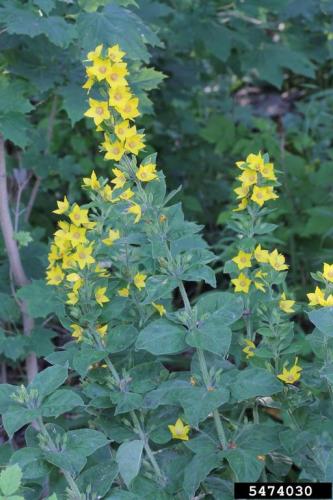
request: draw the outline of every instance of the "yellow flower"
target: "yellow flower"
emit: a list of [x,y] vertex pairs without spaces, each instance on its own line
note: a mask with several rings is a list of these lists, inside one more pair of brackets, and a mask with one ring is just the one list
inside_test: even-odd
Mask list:
[[178,418],[175,424],[176,425],[168,425],[168,428],[171,434],[173,439],[176,439],[188,441],[189,439],[188,435],[190,431],[190,426],[188,425],[184,425],[184,424],[180,418]]
[[100,326],[96,328],[96,330],[102,338],[106,335],[108,329],[108,325],[106,324],[104,325],[100,325]]
[[152,163],[150,163],[143,165],[141,164],[136,173],[136,176],[140,181],[145,182],[149,182],[157,178],[156,171],[156,165]]
[[90,177],[84,178],[83,177],[83,181],[84,185],[94,190],[96,190],[100,188],[100,184],[98,180],[94,170],[93,170]]
[[82,281],[82,279],[78,273],[77,273],[74,272],[67,275],[66,280],[70,282],[71,283],[76,283]]
[[134,134],[135,134],[136,128],[134,127],[130,127],[129,122],[129,120],[124,120],[120,122],[118,122],[115,126],[115,133],[119,140],[123,141],[127,138]]
[[110,112],[108,108],[108,102],[106,101],[100,101],[89,98],[89,104],[90,108],[83,114],[88,117],[93,118],[96,126],[100,125],[103,121],[110,118]]
[[83,340],[83,330],[81,326],[77,324],[72,324],[70,325],[73,331],[71,336],[77,339],[77,342],[79,342]]
[[63,258],[63,260],[62,265],[63,269],[73,269],[77,267],[76,264],[75,254],[71,254],[69,255],[65,255]]
[[115,185],[115,188],[119,189],[123,187],[126,182],[126,178],[124,173],[120,170],[116,168],[115,168],[111,170],[115,176],[115,178],[111,180],[111,183]]
[[70,230],[68,234],[68,239],[72,245],[73,247],[77,247],[79,245],[87,242],[86,236],[86,232],[87,230],[85,228],[76,226],[75,224],[71,224],[70,226]]
[[114,230],[110,229],[107,238],[102,240],[103,243],[108,246],[112,246],[114,242],[120,238],[120,234],[119,230]]
[[140,150],[142,150],[145,146],[144,142],[141,140],[144,138],[144,134],[136,134],[129,137],[125,140],[125,150],[132,153],[136,155],[138,154]]
[[238,275],[238,277],[231,280],[232,283],[235,287],[235,292],[241,292],[248,293],[251,282],[251,281],[247,276],[242,273]]
[[249,185],[243,184],[237,188],[234,189],[234,191],[237,195],[237,199],[244,198],[248,195],[250,187]]
[[94,61],[99,58],[102,52],[103,46],[104,45],[100,44],[92,51],[88,52],[87,59],[90,61]]
[[110,275],[110,274],[107,268],[103,267],[102,267],[98,264],[97,264],[94,269],[94,272],[98,274],[99,277],[109,277]]
[[50,248],[50,251],[48,255],[48,260],[51,265],[55,263],[56,261],[61,259],[63,256],[63,255],[59,248],[54,244],[52,244]]
[[80,268],[80,269],[84,269],[86,267],[90,264],[93,264],[95,261],[94,257],[92,257],[93,246],[91,245],[87,246],[79,245],[77,248],[75,253],[73,257],[78,264]]
[[253,192],[251,198],[251,200],[258,204],[259,206],[263,206],[265,202],[270,200],[273,199],[277,199],[278,197],[274,192],[272,186],[265,186],[261,187],[257,186],[254,186]]
[[295,301],[293,300],[288,300],[286,297],[285,293],[283,292],[279,301],[279,305],[280,309],[286,313],[293,313],[294,311],[293,306],[295,303]]
[[309,305],[312,306],[320,305],[324,307],[326,303],[324,292],[317,286],[314,293],[308,293],[307,296],[309,300]]
[[93,66],[88,69],[90,69],[90,73],[96,77],[98,81],[101,81],[107,79],[107,77],[111,69],[111,64],[109,60],[107,59],[102,58],[98,57],[93,62]]
[[102,307],[103,307],[103,304],[109,302],[110,300],[105,294],[105,293],[107,289],[106,287],[100,287],[96,289],[95,294],[95,299],[98,304]]
[[297,365],[298,360],[297,356],[294,363],[294,364],[289,371],[285,366],[283,369],[282,373],[278,374],[277,377],[278,378],[284,382],[288,384],[292,384],[299,380],[301,376],[302,367],[301,369],[301,367]]
[[157,311],[158,312],[160,316],[162,316],[166,314],[166,310],[164,306],[161,304],[157,304],[153,302],[152,305]]
[[246,346],[242,351],[246,354],[246,358],[248,359],[254,356],[254,351],[256,347],[253,341],[252,341],[248,339],[244,339],[244,344],[245,342]]
[[67,294],[67,299],[66,304],[73,305],[75,305],[78,301],[79,300],[78,293],[77,291],[72,291]]
[[75,204],[69,215],[69,217],[73,223],[77,226],[79,226],[86,223],[89,223],[88,214],[88,210],[86,209],[82,209],[78,206],[80,205]]
[[127,80],[126,82],[125,76],[128,74],[127,65],[128,64],[121,62],[113,64],[112,64],[109,70],[106,78],[110,86],[121,85],[127,85]]
[[108,49],[108,55],[111,61],[117,63],[122,61],[122,59],[126,54],[126,52],[122,51],[119,46],[120,45],[116,44],[109,48]]
[[278,253],[277,249],[274,250],[274,251],[269,254],[269,263],[274,269],[278,271],[282,271],[287,270],[289,266],[285,264],[285,257],[281,254]]
[[258,263],[269,263],[269,251],[267,250],[262,249],[260,244],[255,248],[254,252],[254,256]]
[[122,297],[128,297],[129,295],[129,286],[122,288],[118,290],[118,295]]
[[272,181],[276,181],[277,179],[274,172],[274,167],[273,163],[265,163],[259,167],[259,171],[263,177],[267,179]]
[[66,213],[69,208],[69,203],[67,197],[65,196],[63,200],[64,201],[57,201],[57,203],[58,209],[54,210],[53,213],[60,214]]
[[238,205],[237,208],[233,209],[233,211],[241,211],[245,210],[248,204],[248,200],[245,198],[244,197]]
[[60,266],[58,265],[51,267],[47,272],[47,284],[50,285],[58,286],[63,280],[65,276],[65,275]]
[[237,255],[231,260],[236,263],[239,269],[241,270],[245,268],[250,268],[251,266],[251,259],[252,255],[251,253],[247,253],[241,250],[240,250]]
[[325,263],[324,262],[323,271],[323,275],[326,280],[330,282],[333,282],[333,263],[332,265]]
[[252,153],[247,156],[246,161],[247,164],[249,168],[251,168],[255,170],[259,170],[263,167],[264,163],[264,160],[260,152],[256,155]]
[[134,285],[140,290],[146,286],[145,281],[147,277],[147,275],[142,273],[137,273],[134,277]]
[[117,107],[117,110],[123,119],[133,119],[140,115],[140,113],[138,110],[138,106],[139,102],[138,98],[135,97],[129,100],[121,106]]
[[253,170],[249,168],[247,170],[246,168],[238,178],[239,179],[241,180],[244,186],[249,186],[257,183],[257,173]]
[[122,157],[125,151],[124,147],[120,141],[116,141],[112,143],[110,142],[105,142],[101,145],[105,148],[106,152],[106,153],[104,157],[106,160],[112,160],[119,161]]
[[136,215],[134,222],[134,223],[138,223],[140,221],[142,213],[141,207],[139,204],[135,203],[134,203],[127,209],[127,213],[130,213]]
[[109,102],[110,106],[116,107],[124,105],[128,100],[132,97],[128,87],[123,85],[118,85],[112,87],[109,92]]
[[255,287],[259,290],[263,292],[265,291],[265,287],[263,283],[256,281],[253,282]]
[[134,192],[129,188],[127,189],[119,195],[119,198],[126,201],[130,200],[134,195]]

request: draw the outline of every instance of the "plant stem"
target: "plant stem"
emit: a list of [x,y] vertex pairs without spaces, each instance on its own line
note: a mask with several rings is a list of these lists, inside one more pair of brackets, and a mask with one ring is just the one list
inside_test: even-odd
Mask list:
[[[207,390],[211,388],[211,382],[206,361],[205,357],[204,352],[201,348],[197,348],[198,357],[200,368],[206,388]],[[227,448],[227,441],[223,426],[220,415],[216,408],[213,412],[214,421],[219,440],[223,449]],[[179,289],[181,294],[185,309],[188,314],[190,318],[193,318],[192,308],[185,288],[183,283],[180,279],[179,284]]]

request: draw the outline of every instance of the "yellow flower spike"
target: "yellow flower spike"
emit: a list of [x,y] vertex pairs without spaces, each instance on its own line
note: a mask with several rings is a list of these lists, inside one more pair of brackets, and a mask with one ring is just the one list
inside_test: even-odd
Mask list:
[[71,211],[69,215],[69,217],[73,224],[77,226],[79,226],[85,223],[89,223],[88,214],[88,210],[86,209],[82,209],[78,206],[80,205],[75,204]]
[[136,177],[142,182],[149,182],[157,178],[156,169],[156,165],[152,163],[148,163],[143,165],[141,164],[136,173]]
[[69,326],[73,329],[72,336],[73,337],[79,342],[83,340],[83,330],[81,326],[77,324],[72,324]]
[[295,312],[295,311],[293,308],[295,301],[293,300],[287,299],[285,293],[283,292],[279,301],[279,308],[287,314]]
[[117,63],[111,64],[110,70],[108,72],[106,77],[107,81],[112,88],[112,86],[121,85],[127,85],[127,81],[126,81],[125,77],[128,73],[127,66],[127,64],[123,62],[121,62]]
[[91,255],[93,250],[93,246],[92,244],[88,246],[79,245],[76,249],[76,251],[73,257],[81,269],[83,269],[91,264],[93,264],[95,261],[94,257]]
[[125,151],[123,144],[119,141],[114,141],[116,142],[110,143],[105,142],[102,144],[106,151],[106,153],[104,157],[106,160],[110,160],[119,161],[122,157]]
[[274,269],[278,271],[282,271],[287,270],[289,266],[285,264],[285,257],[281,254],[278,253],[277,249],[274,250],[274,251],[269,254],[269,263]]
[[144,141],[143,143],[144,134],[136,134],[129,137],[125,140],[125,148],[126,152],[130,152],[135,155],[139,155],[138,154],[145,146]]
[[96,330],[98,333],[102,338],[107,334],[108,326],[106,323],[105,325],[101,325],[96,328]]
[[245,169],[242,173],[238,178],[241,181],[244,186],[250,186],[257,183],[257,174],[254,170],[250,169]]
[[238,277],[231,280],[232,283],[235,287],[235,292],[240,292],[249,293],[249,289],[250,287],[251,281],[245,274],[241,273]]
[[147,275],[142,273],[137,273],[134,277],[134,285],[140,290],[146,287],[145,281],[147,277]]
[[128,297],[130,293],[129,290],[129,286],[122,288],[118,290],[118,295],[121,297]]
[[63,201],[57,201],[57,206],[59,207],[55,210],[53,210],[53,213],[58,214],[63,214],[67,212],[69,208],[69,204],[68,200],[66,196],[65,195]]
[[109,92],[109,105],[116,108],[125,104],[132,96],[128,87],[124,85],[116,85],[111,88]]
[[101,57],[97,58],[93,61],[93,66],[89,68],[89,73],[94,76],[96,77],[96,78],[99,82],[105,80],[106,80],[108,75],[111,70],[111,63],[108,59],[100,58]]
[[102,307],[103,307],[103,304],[109,302],[110,300],[105,294],[105,293],[107,289],[106,287],[100,287],[98,288],[97,288],[94,295],[95,295],[95,299],[98,304]]
[[164,306],[162,304],[158,304],[153,302],[152,305],[157,312],[158,312],[160,316],[162,316],[166,314],[166,310]]
[[292,384],[296,382],[300,379],[301,375],[302,368],[301,367],[297,365],[298,361],[298,358],[296,357],[294,364],[289,371],[284,365],[284,367],[282,373],[278,374],[277,377],[285,383],[288,384]]
[[93,170],[90,177],[87,177],[83,178],[83,185],[93,190],[97,190],[100,188],[100,184],[97,178],[95,171]]
[[107,238],[102,240],[103,243],[108,246],[112,246],[114,242],[118,240],[120,238],[120,234],[119,230],[114,230],[110,229],[108,233],[108,237]]
[[59,286],[63,280],[65,276],[65,275],[60,266],[58,265],[52,267],[46,272],[47,278],[47,284],[50,285]]
[[267,250],[262,249],[260,244],[255,248],[254,252],[254,256],[258,263],[269,263],[269,251]]
[[180,418],[179,417],[174,425],[168,425],[168,428],[171,434],[173,439],[177,439],[181,440],[188,441],[189,439],[188,435],[190,431],[190,426],[188,425],[184,425],[184,424]]
[[138,98],[134,97],[133,97],[121,106],[118,107],[117,110],[123,119],[129,119],[133,120],[135,118],[140,115],[140,113],[138,109],[139,102]]
[[127,213],[132,214],[133,214],[136,216],[134,220],[134,222],[135,224],[139,222],[141,218],[142,214],[141,206],[139,204],[135,203],[134,203],[127,209]]
[[119,45],[117,44],[116,44],[109,48],[107,52],[109,57],[111,61],[116,63],[121,62],[123,58],[126,54],[127,53],[121,50]]
[[102,52],[103,46],[104,45],[100,44],[92,51],[88,52],[87,59],[92,62],[99,58]]
[[103,121],[109,119],[110,117],[110,112],[108,107],[108,103],[107,101],[103,101],[95,100],[90,98],[89,100],[89,104],[90,108],[83,115],[94,119],[93,120],[96,126],[100,125]]
[[323,275],[326,280],[330,282],[333,282],[333,264],[329,265],[331,264],[324,263],[323,268]]
[[252,255],[251,253],[247,253],[241,250],[240,250],[237,255],[231,260],[236,263],[237,267],[241,270],[245,268],[250,268],[251,266],[251,261]]

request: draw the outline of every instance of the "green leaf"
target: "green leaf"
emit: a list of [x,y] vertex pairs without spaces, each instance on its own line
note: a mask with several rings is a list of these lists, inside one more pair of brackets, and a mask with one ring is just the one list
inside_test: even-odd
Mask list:
[[197,330],[191,331],[189,333],[186,337],[186,341],[190,346],[198,348],[224,356],[227,354],[230,346],[232,333],[229,327],[217,322],[215,318],[210,318],[199,326]]
[[34,0],[34,4],[35,4],[48,15],[52,10],[55,6],[55,1],[53,0]]
[[29,386],[29,389],[37,389],[40,398],[44,398],[48,395],[52,393],[67,380],[68,375],[68,371],[67,367],[62,366],[58,365],[54,365],[45,369],[37,374]]
[[109,490],[117,476],[119,472],[118,470],[118,466],[112,459],[108,462],[100,463],[86,470],[80,474],[76,481],[80,491],[86,491],[89,486],[91,487],[91,493],[96,495],[96,498],[100,498],[104,497]]
[[13,298],[10,295],[0,292],[0,318],[3,320],[17,321],[18,320],[20,316],[20,312],[17,304]]
[[31,351],[35,352],[38,357],[46,357],[54,351],[55,347],[51,339],[57,336],[55,331],[41,327],[38,327],[32,331],[32,335],[29,339],[30,349]]
[[144,304],[149,304],[163,298],[170,298],[173,290],[177,288],[178,284],[176,279],[165,275],[156,275],[148,278],[146,284],[147,299],[144,302]]
[[22,407],[13,407],[3,414],[2,419],[5,430],[10,438],[12,438],[15,432],[20,429],[25,425],[35,420],[41,414],[39,409],[29,409]]
[[217,467],[221,464],[221,459],[218,453],[212,453],[210,454],[201,454],[195,455],[185,468],[184,473],[184,481],[183,485],[185,492],[189,495],[190,499],[194,497],[196,492],[200,485],[206,478],[211,471],[213,469]]
[[12,495],[19,489],[21,482],[22,476],[22,472],[19,466],[16,463],[15,465],[9,466],[1,472],[0,477],[0,486],[2,493],[6,496]]
[[22,470],[24,480],[34,480],[45,477],[46,474],[48,474],[48,468],[43,458],[41,450],[38,448],[28,446],[15,451],[12,456],[10,460],[10,464],[17,464]]
[[223,324],[225,326],[232,324],[242,317],[244,306],[242,298],[232,293],[226,292],[213,291],[200,296],[196,304],[199,322],[204,323],[206,319],[212,319],[219,324]]
[[134,440],[121,444],[117,451],[116,456],[116,460],[118,464],[120,473],[127,487],[128,487],[134,478],[138,475],[141,465],[143,446],[142,440]]
[[5,139],[11,141],[19,147],[24,148],[30,143],[30,140],[28,132],[30,125],[27,119],[24,115],[14,112],[3,114],[2,116],[0,113],[0,131]]
[[231,388],[232,398],[239,402],[248,399],[259,396],[270,396],[283,390],[283,385],[274,375],[263,369],[257,368],[246,368],[237,374],[236,378]]
[[249,451],[240,449],[232,449],[224,452],[225,456],[229,463],[231,468],[234,472],[236,481],[249,482],[256,482],[259,478],[264,467],[264,463],[256,457],[256,455]]
[[49,396],[43,403],[41,407],[42,415],[46,417],[57,417],[62,414],[69,412],[78,406],[84,406],[84,403],[82,399],[77,393],[72,390],[64,389],[59,389]]
[[333,337],[333,308],[331,307],[319,308],[321,309],[314,310],[309,313],[309,318],[312,323],[323,333],[328,337]]
[[117,404],[115,411],[115,415],[125,413],[142,407],[143,400],[141,395],[135,393],[129,392],[119,392],[111,395],[111,400]]
[[140,332],[136,344],[136,349],[143,349],[155,355],[171,354],[183,351],[186,347],[185,339],[186,331],[182,326],[174,324],[165,319],[159,319],[152,322]]
[[140,69],[140,71],[132,78],[130,78],[130,84],[132,89],[135,94],[135,88],[142,89],[147,91],[149,90],[156,89],[166,76],[162,72],[158,71],[153,68],[144,67]]
[[63,98],[63,108],[66,112],[71,121],[72,125],[73,125],[77,122],[83,118],[83,115],[87,108],[87,99],[86,94],[80,85],[70,82],[65,86],[60,88],[59,91],[60,94]]
[[115,5],[109,5],[98,12],[94,12],[89,14],[85,13],[80,14],[77,21],[77,26],[80,42],[85,52],[95,48],[97,39],[106,46],[110,46],[114,44],[119,44],[122,49],[126,52],[131,59],[148,61],[149,57],[145,44],[157,45],[159,42],[158,38],[142,21],[137,15],[130,11]]
[[62,316],[64,308],[59,299],[56,292],[55,287],[49,286],[42,280],[35,280],[30,284],[26,285],[18,290],[17,294],[19,298],[27,302],[28,313],[34,318],[44,318],[51,313]]
[[107,337],[106,347],[107,351],[111,354],[123,351],[131,346],[135,341],[138,335],[138,331],[134,326],[130,325],[119,325],[109,330]]
[[81,377],[83,377],[88,373],[89,367],[95,363],[104,359],[107,353],[102,351],[98,351],[91,347],[83,345],[81,348],[74,353],[73,362],[73,368],[78,372]]
[[216,286],[216,280],[215,273],[212,268],[206,265],[198,265],[194,266],[187,270],[178,277],[184,281],[199,281],[203,280],[206,283],[215,288]]
[[203,40],[206,47],[208,51],[221,61],[224,62],[228,59],[230,53],[231,47],[231,31],[222,25],[217,25],[207,24]]

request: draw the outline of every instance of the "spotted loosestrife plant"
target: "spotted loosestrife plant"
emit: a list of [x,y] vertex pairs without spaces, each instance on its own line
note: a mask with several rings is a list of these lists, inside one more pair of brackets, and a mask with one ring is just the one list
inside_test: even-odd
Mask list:
[[264,240],[275,227],[264,220],[270,211],[265,204],[276,198],[277,177],[267,155],[249,155],[245,161],[238,162],[240,186],[235,189],[240,202],[229,225],[235,230],[235,253],[225,265],[225,272],[231,275],[231,291],[211,291],[202,295],[192,305],[185,286],[186,282],[204,282],[212,288],[216,287],[215,274],[209,264],[216,259],[200,234],[200,226],[185,220],[180,203],[171,204],[176,192],[167,193],[164,176],[157,168],[155,155],[144,155],[145,133],[135,125],[140,112],[140,102],[130,85],[130,63],[118,45],[106,48],[101,45],[87,55],[87,80],[84,86],[89,93],[89,108],[85,115],[92,118],[101,136],[100,151],[112,164],[112,177],[98,176],[93,172],[81,182],[89,201],[81,206],[64,198],[54,212],[62,216],[50,247],[47,283],[56,288],[58,301],[64,306],[58,318],[71,335],[71,340],[46,359],[52,365],[37,375],[28,387],[2,386],[3,423],[9,437],[26,425],[25,436],[27,447],[13,453],[9,461],[21,467],[24,483],[36,499],[54,492],[53,497],[88,500],[97,498],[156,499],[233,498],[233,481],[301,479],[317,480],[325,477],[324,465],[317,454],[313,429],[317,401],[326,399],[326,393],[306,375],[309,353],[299,327],[289,320],[296,310],[285,283],[288,266],[283,255],[276,249],[268,249]]

